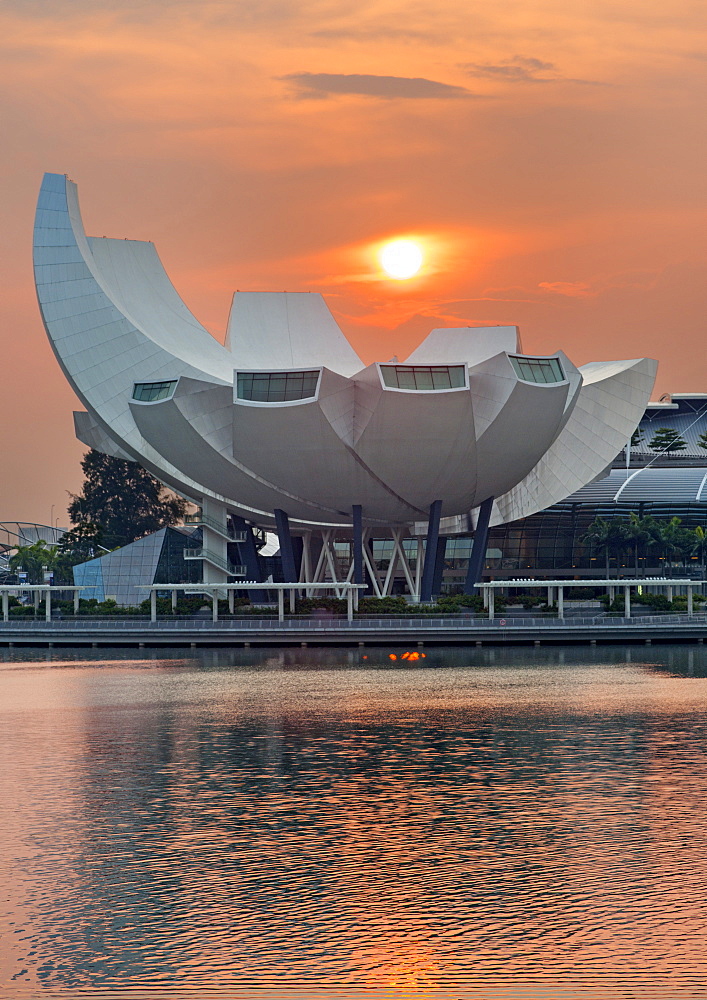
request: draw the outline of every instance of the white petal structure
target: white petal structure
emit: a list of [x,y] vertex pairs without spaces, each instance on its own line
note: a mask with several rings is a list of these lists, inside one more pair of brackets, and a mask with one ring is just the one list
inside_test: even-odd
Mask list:
[[286,512],[294,527],[351,525],[353,507],[360,507],[367,526],[406,526],[425,518],[435,502],[442,516],[461,515],[494,498],[493,521],[507,521],[532,513],[560,500],[603,473],[641,419],[653,385],[657,364],[647,359],[575,367],[563,353],[542,357],[523,356],[516,327],[435,329],[406,361],[364,365],[340,330],[320,295],[308,293],[238,293],[234,296],[225,346],[217,342],[194,318],[175,291],[151,243],[87,237],[82,227],[75,185],[62,175],[46,174],[39,197],[34,240],[36,287],[44,324],[61,367],[88,412],[75,414],[77,436],[85,443],[109,454],[138,461],[169,486],[203,506],[216,503],[254,524],[272,526],[275,510]]

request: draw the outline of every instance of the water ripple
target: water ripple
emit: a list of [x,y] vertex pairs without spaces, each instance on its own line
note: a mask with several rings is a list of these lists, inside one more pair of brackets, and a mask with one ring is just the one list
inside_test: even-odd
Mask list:
[[0,985],[9,997],[70,996],[268,997],[435,997],[707,997],[707,846],[703,805],[707,788],[707,662],[703,648],[673,648],[638,659],[635,650],[429,650],[423,666],[391,668],[386,651],[326,651],[220,651],[132,658],[126,653],[37,658],[33,650],[0,657],[0,742],[4,833],[0,873],[4,904]]

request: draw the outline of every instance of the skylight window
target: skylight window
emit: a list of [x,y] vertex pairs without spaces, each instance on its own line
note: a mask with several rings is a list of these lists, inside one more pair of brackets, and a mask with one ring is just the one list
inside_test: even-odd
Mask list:
[[155,402],[170,398],[173,394],[178,380],[169,381],[142,383],[135,383],[132,398],[135,400],[143,402]]
[[384,384],[390,388],[417,391],[433,391],[464,387],[466,383],[465,378],[465,365],[451,366],[384,365],[380,365]]
[[558,358],[533,358],[509,355],[509,359],[516,373],[520,379],[527,382],[543,384],[563,382],[565,378],[560,362]]
[[237,373],[236,386],[236,398],[249,401],[271,403],[296,401],[315,397],[319,378],[319,370],[264,373]]

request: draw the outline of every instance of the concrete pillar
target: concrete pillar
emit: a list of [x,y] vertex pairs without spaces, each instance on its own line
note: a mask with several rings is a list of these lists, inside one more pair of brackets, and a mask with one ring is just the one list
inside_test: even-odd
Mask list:
[[558,585],[557,592],[557,596],[558,618],[563,619],[564,617],[564,587]]
[[489,524],[494,498],[490,497],[481,504],[479,508],[475,533],[468,567],[464,593],[469,594],[474,593],[477,584],[482,577],[488,540]]
[[45,617],[46,621],[51,621],[51,592],[48,586],[45,592]]
[[291,614],[294,614],[296,609],[296,592],[294,587],[289,590],[289,610]]
[[218,591],[214,589],[212,592],[212,621],[217,623],[218,619]]
[[549,607],[553,604],[554,592],[554,588],[551,586],[547,586],[547,603]]
[[2,591],[2,607],[3,621],[6,622],[9,620],[9,595],[8,591]]
[[624,617],[629,618],[631,617],[631,601],[630,586],[624,586],[624,602],[625,606],[624,611]]
[[667,596],[668,600],[672,602],[673,598],[673,588],[672,586],[668,586],[667,591]]
[[79,613],[80,599],[80,592],[78,589],[74,589],[73,596],[73,610],[75,615]]
[[425,554],[420,593],[420,603],[427,603],[431,601],[438,547],[439,529],[442,501],[436,499],[431,505],[429,510],[428,527],[425,550]]
[[687,612],[688,616],[693,616],[693,589],[692,585],[688,585],[687,592]]
[[278,619],[279,623],[284,623],[284,589],[279,588],[277,592],[278,596]]
[[40,597],[40,593],[38,589],[33,589],[33,599],[35,611],[36,615],[39,611]]
[[[202,525],[203,548],[212,553],[226,565],[228,561],[227,518],[227,509],[225,504],[211,497],[204,497],[202,501],[202,512],[207,522]],[[227,570],[203,560],[202,583],[227,583],[228,575]]]
[[353,619],[353,592],[351,588],[347,588],[347,619],[350,623]]
[[488,588],[488,616],[490,620],[494,618],[495,608],[495,593],[494,588]]
[[173,612],[177,611],[178,591],[173,589],[171,592],[171,607]]
[[150,606],[151,622],[156,622],[157,618],[157,612],[156,605],[157,595],[156,590],[150,590]]
[[232,589],[228,589],[228,607],[229,613],[233,614],[235,605],[235,591]]

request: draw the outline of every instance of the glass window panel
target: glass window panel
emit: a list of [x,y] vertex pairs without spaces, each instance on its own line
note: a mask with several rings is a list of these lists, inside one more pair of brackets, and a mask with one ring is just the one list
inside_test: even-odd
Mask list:
[[432,381],[432,388],[437,389],[447,389],[452,387],[450,375],[448,371],[433,371],[431,375]]
[[393,388],[422,391],[426,391],[455,388],[461,388],[465,386],[465,366],[398,366],[386,365],[381,367],[383,381],[385,386]]
[[292,401],[310,398],[316,394],[319,371],[297,371],[293,372],[254,373],[237,374],[236,385],[237,398],[247,400],[261,402],[277,402]]
[[409,389],[413,390],[416,389],[416,381],[415,372],[408,370],[398,370],[397,377],[398,388],[405,389]]
[[134,384],[133,395],[133,399],[145,402],[153,402],[169,398],[172,394],[177,384],[177,380],[171,381],[148,383],[138,383]]
[[565,376],[558,358],[544,359],[535,359],[513,356],[509,356],[512,366],[521,380],[538,384],[546,384],[564,381]]
[[419,390],[430,390],[434,388],[432,372],[428,370],[423,370],[415,369],[415,387]]

